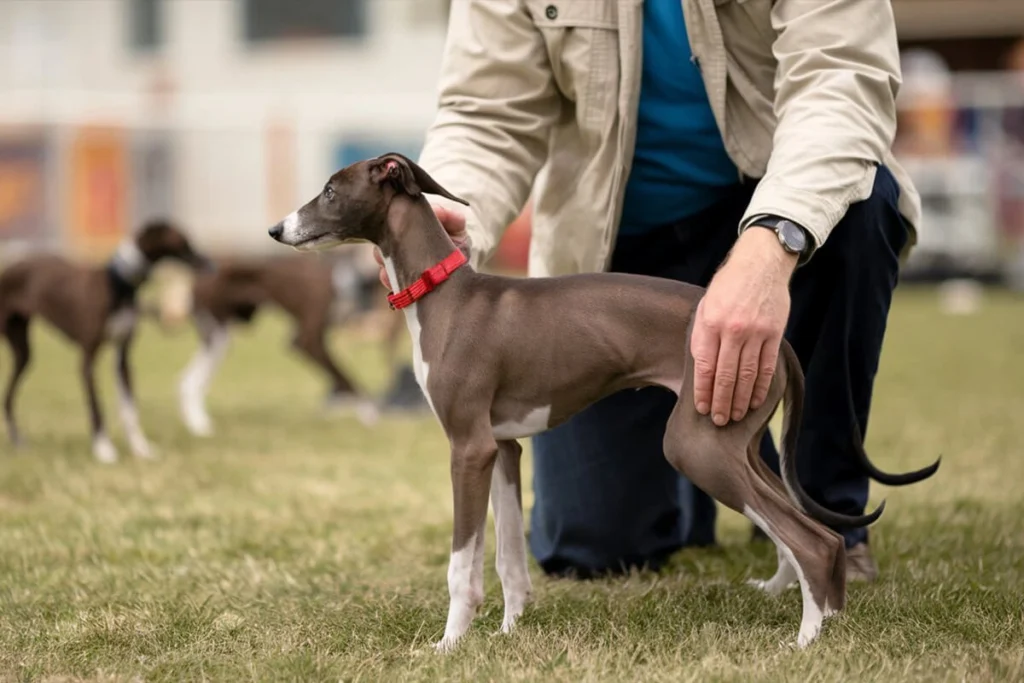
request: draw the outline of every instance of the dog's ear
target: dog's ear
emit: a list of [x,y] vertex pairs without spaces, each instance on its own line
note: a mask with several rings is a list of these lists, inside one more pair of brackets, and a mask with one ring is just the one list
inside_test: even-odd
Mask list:
[[390,153],[381,156],[371,161],[370,168],[371,180],[378,185],[384,182],[390,182],[405,193],[416,198],[422,193],[438,195],[467,206],[469,205],[467,201],[450,193],[438,183],[423,169],[414,162],[400,154]]

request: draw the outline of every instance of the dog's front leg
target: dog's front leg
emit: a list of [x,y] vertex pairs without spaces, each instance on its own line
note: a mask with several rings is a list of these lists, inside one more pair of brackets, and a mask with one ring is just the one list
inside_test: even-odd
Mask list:
[[94,457],[99,461],[105,463],[114,463],[117,459],[117,451],[106,432],[95,386],[94,369],[96,349],[86,349],[83,353],[81,364],[81,374],[90,412],[93,444],[92,448]]
[[180,410],[187,428],[194,436],[210,436],[213,432],[212,422],[206,409],[206,396],[212,376],[224,358],[230,339],[228,327],[220,323],[211,315],[203,313],[196,317],[196,326],[200,335],[201,346],[183,373],[179,385]]
[[453,489],[454,524],[448,578],[450,604],[444,636],[436,645],[437,651],[450,651],[468,629],[484,597],[483,581],[484,537],[491,477],[498,451],[497,445],[489,433],[486,438],[468,439],[463,443],[453,444],[451,455],[451,473]]
[[491,496],[495,519],[496,543],[496,570],[501,582],[504,599],[504,614],[501,631],[509,634],[531,597],[532,586],[528,568],[522,505],[520,466],[521,447],[517,441],[500,441],[497,462],[492,472]]
[[141,426],[134,400],[129,354],[134,334],[129,332],[119,343],[117,349],[117,372],[116,383],[118,391],[121,420],[134,455],[140,458],[153,458],[153,452]]

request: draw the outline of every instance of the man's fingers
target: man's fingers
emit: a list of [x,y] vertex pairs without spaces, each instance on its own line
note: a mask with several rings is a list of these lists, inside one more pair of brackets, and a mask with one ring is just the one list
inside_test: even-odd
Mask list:
[[718,356],[718,360],[715,372],[711,415],[714,423],[719,426],[723,426],[728,423],[731,412],[738,371],[742,342],[734,337],[727,335],[722,338]]
[[718,360],[719,346],[719,338],[717,332],[707,327],[701,320],[701,311],[698,307],[697,316],[697,323],[694,327],[691,338],[691,351],[694,361],[694,400],[696,409],[700,414],[707,415],[711,411],[716,368]]
[[762,346],[758,374],[751,400],[751,408],[756,410],[762,406],[766,400],[776,368],[781,340],[769,340]]
[[374,246],[372,250],[373,257],[379,267],[379,278],[384,287],[390,291],[391,289],[389,279],[384,264],[383,256],[378,247]]
[[760,361],[762,354],[762,344],[755,340],[748,340],[740,353],[735,387],[732,400],[731,415],[732,420],[738,421],[744,418],[751,405],[751,400],[759,374]]
[[466,220],[463,212],[453,209],[449,209],[439,205],[432,205],[435,215],[446,231],[454,238],[463,238],[466,228]]

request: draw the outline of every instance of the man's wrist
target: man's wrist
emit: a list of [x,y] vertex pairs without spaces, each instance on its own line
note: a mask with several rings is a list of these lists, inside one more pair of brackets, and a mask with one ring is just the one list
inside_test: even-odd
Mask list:
[[807,262],[814,248],[812,235],[808,230],[794,221],[780,216],[766,214],[755,216],[744,232],[749,231],[749,228],[757,228],[761,231],[766,231],[774,234],[780,247],[783,251],[796,257],[798,266]]
[[774,231],[753,223],[750,227],[758,227],[753,230],[745,230],[740,236],[737,242],[737,247],[763,261],[767,257],[768,261],[780,272],[788,277],[794,272],[799,263],[799,256],[784,249]]

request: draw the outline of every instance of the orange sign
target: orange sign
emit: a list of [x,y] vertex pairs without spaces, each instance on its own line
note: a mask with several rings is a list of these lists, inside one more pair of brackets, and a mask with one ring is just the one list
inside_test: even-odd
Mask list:
[[7,232],[9,226],[18,223],[40,200],[42,185],[38,165],[30,162],[6,161],[0,161],[0,231]]
[[0,238],[15,238],[42,239],[46,231],[45,184],[45,140],[39,135],[12,134],[0,137]]
[[70,186],[71,192],[69,224],[75,246],[88,249],[108,247],[118,241],[126,232],[126,219],[129,194],[128,181],[128,151],[123,135],[118,131],[98,129],[85,129],[79,132],[72,144],[70,153],[71,179]]

